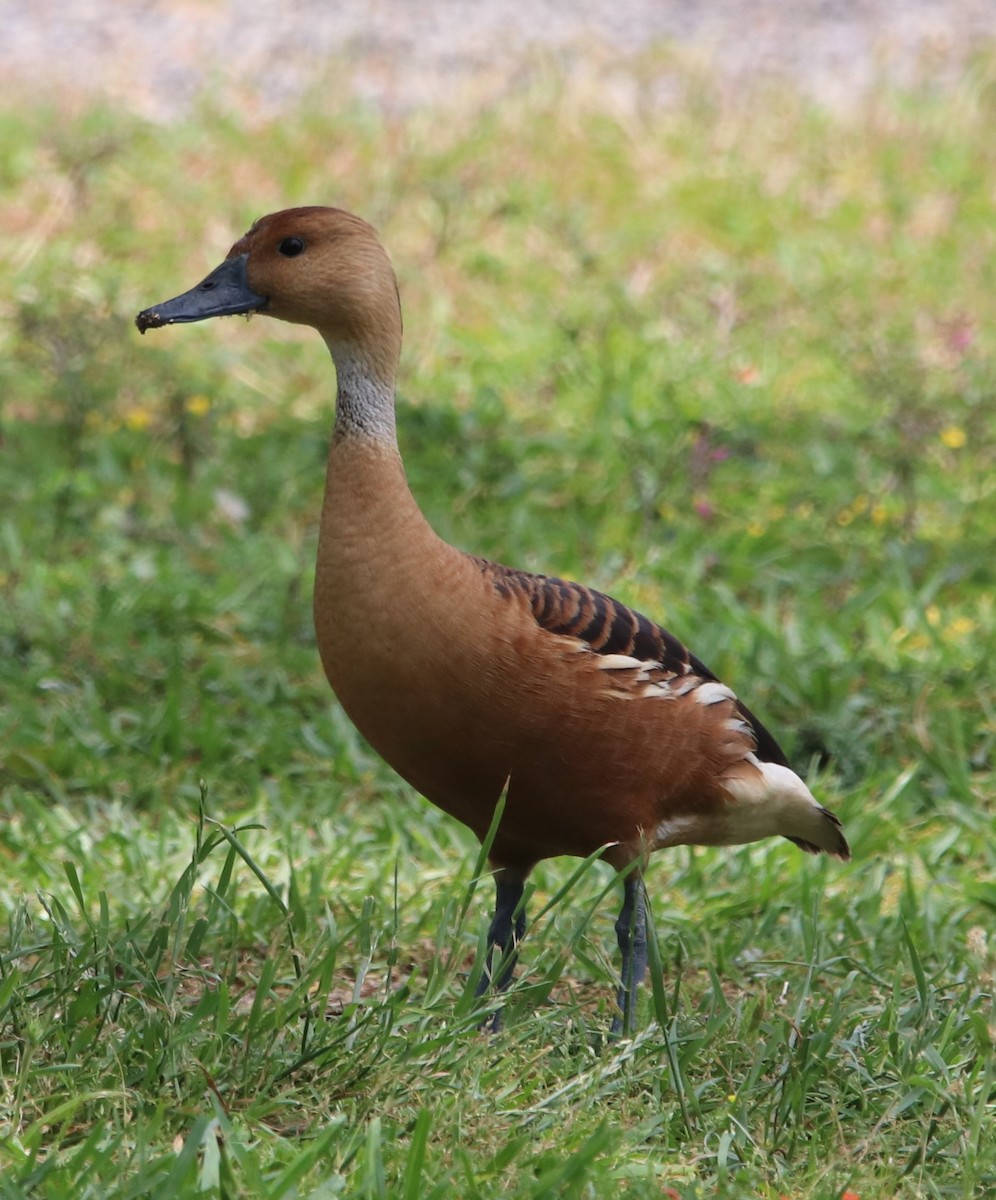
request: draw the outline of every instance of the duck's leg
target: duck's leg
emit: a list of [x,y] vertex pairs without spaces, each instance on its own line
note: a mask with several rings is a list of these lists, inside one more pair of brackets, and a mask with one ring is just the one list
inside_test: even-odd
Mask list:
[[[507,989],[512,981],[517,957],[517,948],[525,933],[526,927],[525,907],[520,905],[524,891],[525,877],[500,868],[496,874],[496,896],[495,911],[488,932],[484,966],[476,991],[477,998],[483,996],[491,986],[500,994]],[[500,1030],[503,1010],[499,1008],[484,1025],[493,1032]],[[493,957],[499,960],[493,965]]]
[[622,958],[621,983],[617,998],[618,1012],[612,1022],[611,1035],[618,1036],[622,1033],[631,1034],[635,1028],[637,991],[646,974],[648,958],[645,890],[640,870],[633,870],[624,880],[624,902],[615,927]]

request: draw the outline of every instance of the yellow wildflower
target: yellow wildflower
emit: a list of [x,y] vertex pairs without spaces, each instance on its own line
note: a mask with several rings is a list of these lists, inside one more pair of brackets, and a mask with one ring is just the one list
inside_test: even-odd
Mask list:
[[131,430],[140,431],[146,429],[149,425],[151,421],[151,415],[148,409],[142,406],[135,405],[125,410],[123,417],[124,423],[127,428]]
[[211,406],[210,399],[206,396],[202,394],[197,394],[187,398],[185,405],[186,411],[192,415],[200,417],[204,415],[209,411]]
[[975,621],[966,616],[961,616],[954,619],[948,626],[945,632],[947,637],[955,639],[960,639],[969,635],[975,631],[976,625]]
[[967,439],[966,433],[961,427],[951,425],[941,431],[940,436],[941,440],[946,447],[950,449],[961,449],[966,445]]

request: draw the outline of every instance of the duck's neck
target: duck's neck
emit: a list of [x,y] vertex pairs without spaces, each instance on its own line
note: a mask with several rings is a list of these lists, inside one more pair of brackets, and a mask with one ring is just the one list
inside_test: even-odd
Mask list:
[[337,380],[336,412],[333,436],[334,441],[355,437],[372,440],[387,448],[397,449],[394,385],[394,374],[361,349],[326,339],[335,364]]
[[379,365],[376,358],[354,347],[327,341],[336,366],[337,390],[335,422],[329,452],[321,527],[319,567],[329,566],[334,558],[343,567],[354,554],[373,560],[379,552],[395,558],[425,542],[437,540],[410,491],[398,447],[396,431],[393,363]]

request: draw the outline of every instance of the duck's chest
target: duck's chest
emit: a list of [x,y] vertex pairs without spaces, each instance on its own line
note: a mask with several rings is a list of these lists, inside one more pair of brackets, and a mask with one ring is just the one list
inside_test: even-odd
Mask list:
[[351,464],[342,469],[333,459],[323,514],[315,579],[314,612],[317,641],[325,673],[339,701],[355,725],[382,757],[421,792],[464,820],[464,797],[499,794],[504,781],[502,740],[489,725],[494,707],[484,699],[501,685],[481,608],[488,602],[486,586],[470,560],[435,536],[404,487],[387,496],[390,473],[374,487],[365,473],[346,486]]

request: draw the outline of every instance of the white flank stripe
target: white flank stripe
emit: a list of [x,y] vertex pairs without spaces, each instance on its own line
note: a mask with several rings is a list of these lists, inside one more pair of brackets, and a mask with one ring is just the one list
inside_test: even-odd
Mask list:
[[670,684],[665,679],[658,682],[648,683],[644,688],[642,692],[642,696],[648,698],[663,698],[674,699],[674,692]]
[[727,700],[735,700],[736,696],[730,688],[718,681],[709,681],[701,684],[695,693],[695,699],[698,704],[710,705]]
[[607,670],[640,669],[652,664],[631,656],[619,654],[598,655],[598,669]]

